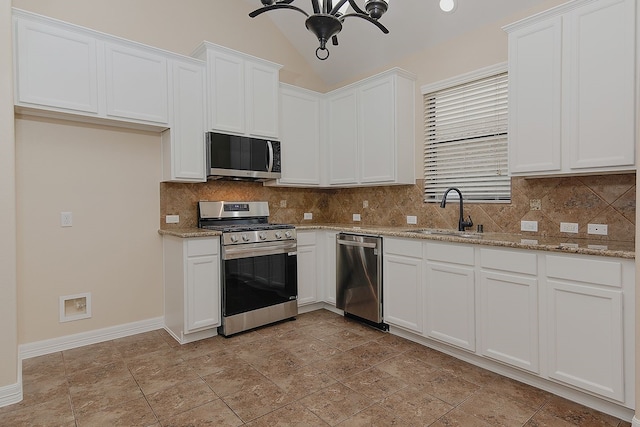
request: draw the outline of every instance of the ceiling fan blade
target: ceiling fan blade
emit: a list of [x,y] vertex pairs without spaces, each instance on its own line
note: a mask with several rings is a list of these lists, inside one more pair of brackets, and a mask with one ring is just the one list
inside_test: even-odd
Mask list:
[[332,43],[334,46],[338,46],[338,40],[337,36],[333,36],[332,39]]
[[339,18],[342,23],[346,17],[357,17],[363,19],[364,19],[377,26],[383,33],[388,34],[389,30],[377,20],[372,18],[365,14],[353,13],[349,13],[351,14],[346,14],[342,16]]
[[287,4],[280,3],[272,5],[263,7],[254,11],[248,14],[253,18],[261,14],[272,10],[281,9],[288,9],[295,10],[300,12],[306,16],[309,17],[308,13],[298,7]]

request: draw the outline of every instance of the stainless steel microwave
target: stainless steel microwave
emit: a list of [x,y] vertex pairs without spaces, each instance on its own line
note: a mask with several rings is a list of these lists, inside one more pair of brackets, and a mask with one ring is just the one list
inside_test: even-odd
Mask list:
[[262,181],[281,178],[281,147],[279,141],[268,140],[210,132],[206,132],[207,160],[207,171],[208,179],[219,179],[224,178],[231,179]]

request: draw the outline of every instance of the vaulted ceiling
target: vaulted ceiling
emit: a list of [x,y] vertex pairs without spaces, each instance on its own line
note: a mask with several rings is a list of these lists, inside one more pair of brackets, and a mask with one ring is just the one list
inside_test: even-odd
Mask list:
[[[314,71],[329,85],[346,80],[357,74],[378,68],[416,52],[447,41],[469,31],[494,23],[502,22],[505,18],[534,7],[545,2],[544,0],[459,0],[456,10],[452,13],[442,12],[439,7],[439,0],[389,0],[389,10],[379,21],[389,29],[390,33],[386,35],[373,25],[362,19],[347,19],[339,36],[339,46],[328,45],[330,56],[327,60],[321,61],[314,57],[318,42],[314,35],[305,29],[305,16],[297,11],[284,9],[269,11],[253,19],[270,19],[309,63]],[[296,0],[291,4],[312,13],[311,0]],[[244,0],[258,9],[261,5],[260,0]],[[365,0],[357,0],[360,7],[364,7]]]

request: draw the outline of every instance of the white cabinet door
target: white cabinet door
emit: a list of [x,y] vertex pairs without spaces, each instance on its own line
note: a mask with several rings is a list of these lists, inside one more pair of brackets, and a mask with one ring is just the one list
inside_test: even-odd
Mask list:
[[270,138],[278,138],[279,134],[279,69],[261,64],[248,61],[245,61],[246,83],[246,99],[245,103],[246,115],[246,126],[245,133],[255,136]]
[[561,115],[562,25],[560,16],[556,18],[510,33],[508,38],[509,46],[509,62],[508,66],[509,78],[509,168],[512,173],[524,172],[557,171],[561,170]]
[[220,325],[219,273],[220,261],[218,254],[209,256],[189,257],[187,260],[187,272],[186,295],[185,299],[186,305],[186,316],[185,333],[208,327]]
[[318,284],[318,268],[319,262],[317,246],[317,235],[315,231],[299,231],[297,234],[297,252],[298,306],[317,302],[318,298],[317,294]]
[[329,98],[327,103],[328,113],[328,157],[329,185],[357,184],[359,175],[358,161],[359,155],[358,149],[357,102],[356,89],[350,89],[338,93]]
[[395,94],[393,77],[388,77],[365,84],[358,90],[358,107],[359,121],[358,135],[360,142],[360,183],[371,183],[394,182],[396,175],[396,158],[395,115]]
[[436,339],[474,352],[476,345],[475,334],[475,299],[474,268],[452,264],[427,261],[426,266],[425,291],[425,329],[424,334],[428,337]]
[[624,401],[624,375],[622,294],[621,290],[605,289],[552,280],[548,284],[547,330],[549,353],[549,377],[618,401]]
[[112,43],[105,43],[106,87],[106,111],[108,116],[121,118],[147,121],[165,124],[169,123],[168,112],[168,73],[166,57],[143,49]]
[[282,177],[278,180],[278,184],[289,185],[307,185],[316,186],[320,184],[320,95],[290,86],[282,85],[280,94],[281,122],[280,135],[282,154]]
[[480,303],[481,351],[483,355],[534,373],[539,373],[538,314],[538,295],[537,278],[505,273],[482,271],[480,282]]
[[16,29],[15,47],[16,51],[15,104],[57,108],[79,112],[98,114],[97,39],[73,31],[67,30],[63,27],[14,18]]
[[564,115],[567,122],[565,126],[566,138],[570,151],[570,167],[577,172],[587,168],[635,165],[635,122],[637,118],[635,85],[637,48],[635,42],[636,0],[600,0],[571,11],[565,21],[565,50],[568,54],[568,64],[564,81],[566,98]]
[[422,243],[418,240],[408,240],[384,238],[383,277],[383,316],[386,323],[407,329],[422,334],[423,314],[423,300],[422,296],[423,280]]
[[215,130],[243,134],[245,129],[245,81],[244,62],[242,58],[225,52],[208,51],[209,95],[209,128]]
[[205,143],[204,139],[205,125],[205,119],[204,64],[172,60],[173,117],[170,129],[163,132],[162,138],[163,148],[163,180],[168,181],[199,182],[206,182],[205,161]]

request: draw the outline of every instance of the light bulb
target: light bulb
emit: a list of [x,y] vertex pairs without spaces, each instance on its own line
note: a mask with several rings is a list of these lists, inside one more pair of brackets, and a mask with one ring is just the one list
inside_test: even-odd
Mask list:
[[442,11],[447,12],[453,12],[456,8],[457,4],[456,0],[440,0],[439,4]]

